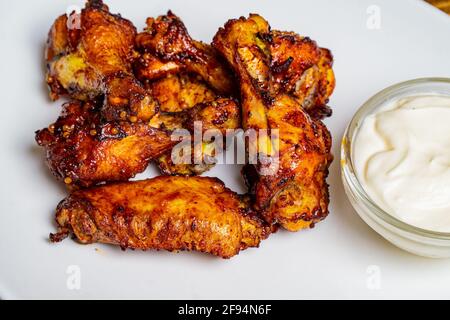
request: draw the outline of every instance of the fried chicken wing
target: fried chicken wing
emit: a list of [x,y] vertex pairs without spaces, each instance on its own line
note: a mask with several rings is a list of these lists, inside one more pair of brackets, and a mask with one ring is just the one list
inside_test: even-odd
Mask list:
[[333,58],[330,51],[327,49],[318,47],[316,42],[307,37],[303,37],[291,32],[282,32],[273,30],[267,38],[271,60],[270,62],[271,78],[271,89],[275,94],[285,92],[291,94],[302,106],[311,115],[317,118],[321,118],[331,115],[331,110],[326,104],[335,87],[335,80],[332,68]]
[[[236,51],[244,64],[253,65],[249,71],[256,88],[262,97],[269,98],[283,93],[288,94],[298,101],[306,111],[316,118],[320,118],[331,115],[331,111],[326,104],[335,87],[335,80],[332,68],[333,58],[328,49],[318,47],[315,41],[291,32],[284,32],[270,29],[269,23],[258,15],[251,15],[247,20],[241,19],[237,22],[231,19],[217,35],[213,44],[225,57],[235,70],[238,68],[235,56]],[[240,43],[240,47],[236,50],[231,43]],[[227,38],[230,42],[220,41],[221,38]]]
[[163,69],[170,73],[176,70],[184,70],[199,75],[219,94],[228,96],[234,93],[233,77],[226,64],[222,62],[221,58],[211,46],[201,42],[192,39],[189,35],[186,28],[181,20],[170,11],[166,15],[147,19],[147,27],[143,32],[138,34],[136,38],[137,49],[142,52],[141,58],[137,60],[137,74],[142,78],[151,80],[161,76]]
[[[268,23],[258,15],[250,15],[248,19],[244,18],[229,21],[218,32],[214,38],[213,44],[223,55],[232,66],[239,79],[244,129],[267,130],[272,134],[278,129],[278,147],[264,135],[260,135],[257,142],[253,142],[258,148],[259,153],[269,159],[269,164],[261,161],[254,165],[250,164],[245,166],[243,174],[254,200],[254,208],[270,223],[278,223],[287,230],[294,231],[313,226],[328,215],[328,188],[326,178],[332,157],[330,153],[331,139],[329,132],[320,120],[313,119],[303,107],[309,105],[303,99],[307,99],[308,94],[300,95],[292,92],[303,73],[314,65],[321,52],[313,42],[289,33],[285,40],[286,34],[270,30]],[[273,172],[263,173],[263,169],[272,164],[277,164]],[[295,49],[290,45],[299,45]]]
[[68,95],[73,98],[81,100],[91,100],[95,98],[105,96],[104,103],[103,116],[108,120],[131,117],[137,117],[147,121],[157,110],[157,106],[151,96],[135,78],[132,72],[132,66],[136,53],[134,49],[136,30],[132,23],[118,15],[111,14],[101,0],[89,0],[79,16],[75,12],[69,18],[65,15],[59,16],[51,28],[48,36],[46,52],[47,72],[47,82],[49,86],[51,99],[55,100],[61,95]]
[[126,180],[143,171],[150,161],[173,147],[178,141],[172,141],[169,130],[153,128],[148,123],[123,121],[103,122],[95,104],[91,102],[71,102],[64,104],[62,114],[54,124],[36,132],[36,140],[39,145],[45,147],[48,166],[56,177],[68,184],[81,187],[85,187],[107,181],[115,181]]
[[182,250],[194,250],[212,254],[224,258],[229,258],[249,247],[258,247],[260,242],[270,234],[271,229],[249,209],[245,200],[229,189],[219,179],[203,177],[179,177],[162,176],[148,180],[119,183],[76,191],[59,203],[56,212],[56,220],[59,228],[58,233],[49,235],[52,241],[60,241],[72,232],[79,242],[86,244],[97,242],[120,245],[123,249],[127,248],[147,250],[151,249],[175,251]]

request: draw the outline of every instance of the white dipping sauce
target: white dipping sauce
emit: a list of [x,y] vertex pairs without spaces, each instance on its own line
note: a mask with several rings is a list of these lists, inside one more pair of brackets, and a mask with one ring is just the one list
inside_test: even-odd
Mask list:
[[389,102],[365,118],[353,142],[353,156],[354,164],[358,178],[366,192],[378,206],[388,213],[409,224],[428,230],[444,232],[450,232],[450,96],[438,95],[417,95]]

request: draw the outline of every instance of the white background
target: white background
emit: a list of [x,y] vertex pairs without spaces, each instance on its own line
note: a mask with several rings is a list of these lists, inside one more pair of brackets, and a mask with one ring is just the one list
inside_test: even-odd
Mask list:
[[[194,38],[209,42],[216,31],[228,19],[255,12],[266,17],[274,29],[292,30],[317,40],[320,45],[331,49],[334,55],[337,86],[329,104],[334,108],[334,116],[326,121],[333,135],[335,158],[328,181],[331,185],[331,215],[314,229],[297,233],[279,232],[262,243],[260,249],[249,249],[228,261],[197,253],[135,252],[99,244],[83,246],[69,240],[56,245],[48,242],[48,233],[54,231],[53,212],[57,204],[66,194],[63,186],[55,181],[43,163],[43,151],[34,144],[34,132],[54,121],[58,115],[60,102],[50,103],[44,83],[43,50],[48,30],[54,19],[71,5],[83,5],[83,1],[42,1],[2,1],[0,5],[1,123],[1,139],[0,264],[0,297],[5,298],[174,298],[198,299],[343,298],[450,298],[450,260],[432,260],[414,256],[394,247],[371,230],[355,213],[344,194],[339,173],[339,143],[345,128],[356,109],[369,97],[388,85],[413,78],[429,76],[450,76],[450,18],[421,1],[236,1],[108,1],[112,12],[119,12],[142,30],[146,17],[163,14],[170,8],[181,17]],[[208,173],[219,177],[234,190],[244,192],[238,167],[221,165]],[[66,283],[68,278],[67,269],[71,265],[80,266],[81,286],[79,290],[68,290]],[[378,5],[381,15],[381,29],[370,30],[366,25],[369,5]],[[379,290],[370,285],[378,274],[380,282]],[[155,169],[149,169],[143,176],[155,175]]]

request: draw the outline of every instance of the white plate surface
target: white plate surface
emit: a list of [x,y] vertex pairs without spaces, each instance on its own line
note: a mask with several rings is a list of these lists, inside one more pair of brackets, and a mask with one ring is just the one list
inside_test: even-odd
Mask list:
[[[108,1],[112,12],[119,12],[142,30],[146,17],[162,14],[170,8],[183,19],[193,37],[209,42],[216,31],[228,19],[254,12],[264,15],[275,29],[296,31],[317,40],[320,45],[330,48],[334,54],[337,86],[329,104],[334,108],[334,116],[326,121],[333,135],[335,160],[328,180],[331,185],[331,215],[314,229],[297,233],[279,232],[262,243],[260,248],[247,250],[231,260],[223,260],[196,253],[182,253],[122,251],[116,247],[101,245],[82,246],[68,240],[56,245],[48,243],[48,233],[54,231],[53,212],[56,205],[65,195],[65,189],[54,180],[43,162],[43,152],[34,143],[34,132],[55,120],[59,112],[60,102],[50,103],[43,80],[43,48],[48,30],[54,19],[72,5],[83,6],[81,0],[41,1],[2,1],[0,5],[1,72],[0,83],[2,97],[0,170],[2,175],[0,210],[0,298],[106,298],[191,299],[350,298],[450,298],[450,261],[425,259],[404,252],[385,241],[360,220],[351,207],[343,191],[339,173],[339,143],[345,128],[355,111],[367,98],[388,85],[413,78],[429,76],[450,77],[450,18],[421,1],[356,0],[352,1],[239,1],[235,0],[219,1]],[[240,192],[244,191],[238,167],[221,165],[208,173],[224,180],[229,187]],[[380,14],[380,29],[367,28],[367,21],[373,13],[373,4]],[[80,271],[80,289],[71,289],[66,285],[75,269]],[[142,177],[153,176],[157,170],[149,169]]]

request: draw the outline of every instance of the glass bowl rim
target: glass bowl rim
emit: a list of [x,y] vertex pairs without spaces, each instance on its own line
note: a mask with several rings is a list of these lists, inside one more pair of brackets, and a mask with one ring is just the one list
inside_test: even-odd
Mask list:
[[[351,184],[350,188],[365,205],[369,207],[369,211],[385,222],[403,231],[416,234],[424,237],[442,240],[450,240],[450,232],[446,232],[434,231],[418,227],[405,222],[390,214],[378,206],[376,202],[371,199],[362,186],[356,174],[353,163],[352,154],[352,141],[359,128],[358,123],[362,123],[367,115],[369,115],[371,111],[376,109],[389,100],[382,100],[392,94],[399,92],[403,89],[425,84],[448,84],[450,89],[450,78],[438,77],[428,77],[426,78],[421,78],[400,82],[390,86],[378,92],[361,105],[353,116],[344,133],[341,144],[341,169],[347,183]],[[420,94],[420,90],[416,93]]]

